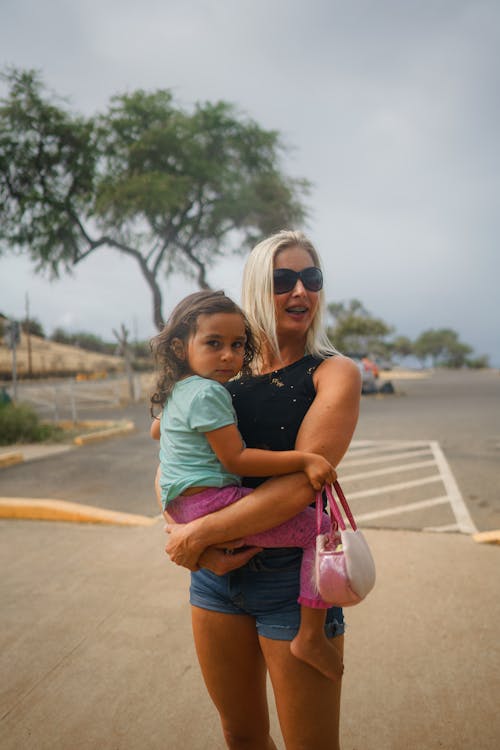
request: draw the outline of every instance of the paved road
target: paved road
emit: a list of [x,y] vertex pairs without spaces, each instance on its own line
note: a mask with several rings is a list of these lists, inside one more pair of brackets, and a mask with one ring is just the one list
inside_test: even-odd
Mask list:
[[[483,372],[439,372],[424,380],[394,380],[396,396],[364,397],[354,445],[341,467],[341,474],[355,479],[346,479],[346,489],[353,498],[355,512],[365,516],[364,525],[416,529],[434,527],[453,530],[457,516],[447,499],[450,487],[432,483],[432,471],[450,469],[450,475],[466,505],[475,526],[480,530],[500,529],[500,494],[498,490],[500,447],[500,377],[497,371]],[[88,417],[126,417],[135,420],[138,431],[130,436],[76,449],[58,457],[3,469],[0,475],[0,495],[16,497],[58,498],[124,511],[152,515],[157,511],[152,491],[157,447],[149,438],[149,421],[146,403],[120,410],[89,412]],[[391,515],[380,512],[406,503],[415,505],[415,510]],[[401,487],[376,495],[365,494],[377,488],[395,485]],[[402,486],[430,476],[429,485]],[[374,476],[371,472],[389,468],[391,472]],[[416,452],[409,458],[404,452],[408,450]],[[372,460],[360,465],[361,458]]]
[[397,393],[396,397],[364,398],[356,438],[367,440],[379,440],[384,439],[437,441],[447,461],[474,522],[479,530],[500,529],[500,375],[498,371],[475,372],[449,372],[443,371],[425,380],[403,381],[395,382]]

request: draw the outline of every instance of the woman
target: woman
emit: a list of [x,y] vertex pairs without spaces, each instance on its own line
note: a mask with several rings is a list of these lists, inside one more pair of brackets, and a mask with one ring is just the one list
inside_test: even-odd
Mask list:
[[[168,525],[170,535],[166,550],[173,561],[192,570],[191,596],[193,629],[198,658],[209,693],[219,712],[227,746],[233,750],[276,750],[270,735],[265,679],[267,669],[272,682],[280,724],[287,750],[336,750],[339,746],[340,681],[331,680],[293,656],[288,645],[298,631],[300,612],[296,601],[299,584],[300,550],[234,550],[238,538],[273,527],[296,514],[313,501],[311,486],[303,473],[268,480],[249,495],[228,508],[185,525]],[[294,448],[323,455],[336,467],[347,449],[357,422],[361,389],[359,371],[351,360],[335,354],[322,328],[323,291],[319,257],[311,243],[302,233],[282,231],[257,245],[247,260],[243,284],[243,307],[261,340],[262,352],[257,375],[234,381],[229,385],[243,438],[248,446],[281,450]],[[343,618],[341,609],[329,609],[325,631],[342,654],[343,650]]]

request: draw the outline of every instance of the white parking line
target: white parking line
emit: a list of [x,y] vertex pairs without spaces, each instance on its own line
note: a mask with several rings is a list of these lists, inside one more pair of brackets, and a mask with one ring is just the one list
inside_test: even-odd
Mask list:
[[395,441],[374,441],[374,442],[361,448],[356,448],[356,443],[352,444],[346,459],[352,458],[356,458],[360,456],[378,454],[382,452],[398,449],[405,447],[417,447],[419,448],[428,447],[429,442],[417,441],[419,442]]
[[386,494],[389,492],[397,491],[432,483],[435,482],[442,481],[441,475],[427,477],[422,479],[389,485],[372,489],[350,493],[349,497],[353,499],[358,498],[373,496],[381,494]]
[[414,469],[435,466],[435,459],[430,460],[394,466],[380,469],[363,472],[356,474],[346,475],[342,475],[342,481],[366,478],[366,477],[381,476],[386,474],[397,473]]
[[436,532],[440,533],[447,532],[453,532],[460,531],[459,525],[456,522],[455,524],[451,524],[439,526],[428,527],[424,527],[423,531],[428,532]]
[[446,496],[436,498],[407,504],[368,513],[360,514],[356,516],[356,521],[365,521],[387,516],[400,514],[419,510],[423,508],[431,507],[448,503],[448,497]]
[[432,450],[430,446],[420,450],[411,450],[393,454],[390,454],[386,456],[379,456],[357,459],[351,459],[347,456],[341,463],[342,468],[366,464],[379,463],[382,461],[386,462],[408,458],[419,457],[425,455],[432,454]]
[[446,489],[451,506],[461,532],[470,534],[477,533],[477,529],[469,513],[461,494],[455,479],[437,441],[432,441],[431,446]]
[[[457,531],[468,534],[476,533],[477,529],[469,513],[448,463],[437,441],[382,441],[364,441],[354,442],[345,461],[341,465],[341,469],[348,471],[351,467],[386,462],[403,461],[392,466],[365,471],[361,470],[353,474],[340,475],[341,481],[359,480],[423,468],[435,467],[438,473],[428,477],[356,491],[348,494],[351,499],[373,498],[377,496],[441,482],[444,487],[446,495],[400,505],[390,508],[384,508],[357,515],[358,521],[365,521],[414,511],[448,503],[457,523],[425,527],[425,531]],[[414,457],[427,456],[432,454],[432,459],[411,462]]]

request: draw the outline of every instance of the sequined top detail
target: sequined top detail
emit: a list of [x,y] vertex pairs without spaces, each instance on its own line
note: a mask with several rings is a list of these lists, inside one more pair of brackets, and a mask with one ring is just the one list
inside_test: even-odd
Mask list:
[[[304,417],[316,395],[313,379],[314,372],[322,360],[312,355],[307,355],[296,362],[283,368],[261,376],[244,377],[227,384],[238,419],[238,426],[247,447],[275,450],[290,450],[294,448],[296,436]],[[245,486],[255,487],[266,479],[253,477],[242,480]]]

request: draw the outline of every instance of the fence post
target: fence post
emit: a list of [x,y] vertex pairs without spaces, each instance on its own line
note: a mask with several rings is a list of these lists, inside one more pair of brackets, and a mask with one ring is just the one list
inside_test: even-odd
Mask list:
[[55,421],[59,421],[58,399],[57,397],[58,393],[58,390],[56,384],[54,387],[54,417]]
[[77,414],[75,397],[74,390],[74,385],[72,381],[71,380],[69,385],[70,391],[70,403],[71,409],[72,419],[74,426],[77,422]]

